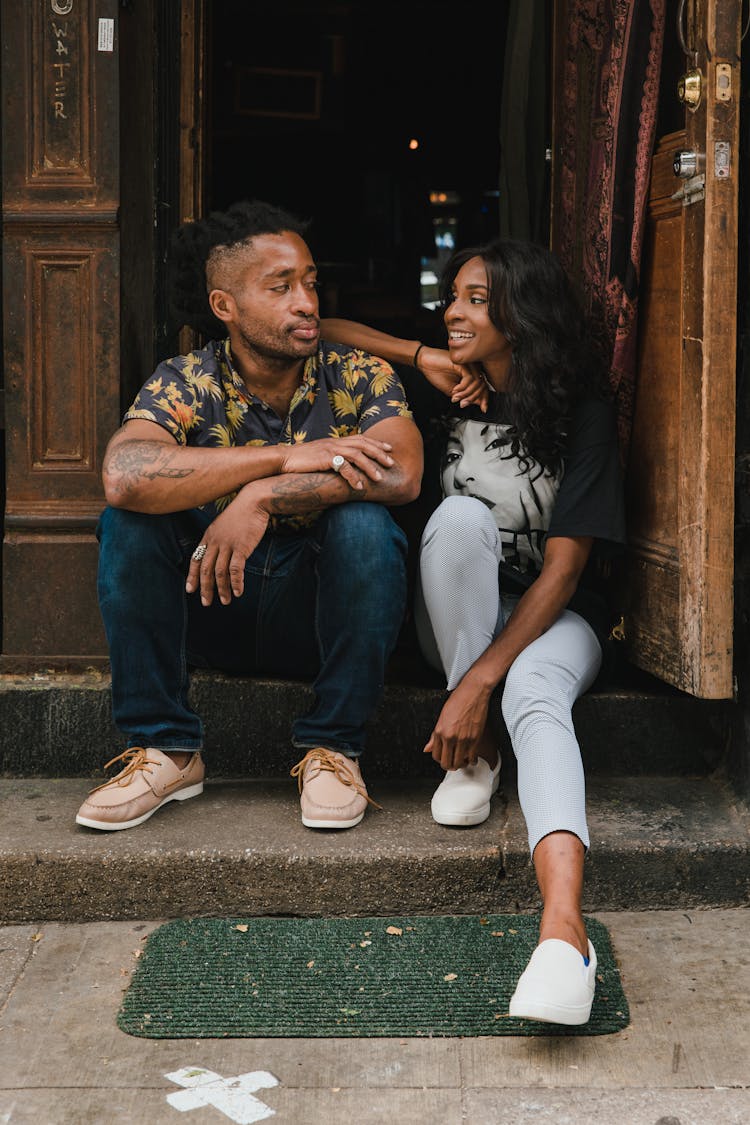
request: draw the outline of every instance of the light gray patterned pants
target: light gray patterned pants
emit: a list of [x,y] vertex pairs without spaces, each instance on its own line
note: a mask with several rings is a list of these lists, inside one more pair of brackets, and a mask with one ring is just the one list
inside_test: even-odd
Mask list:
[[[572,703],[591,686],[601,666],[601,645],[589,624],[579,614],[565,609],[556,622],[517,657],[506,675],[502,698],[502,712],[518,765],[518,797],[526,821],[531,854],[541,838],[554,831],[568,831],[579,837],[588,850],[589,838],[585,809],[585,783],[581,755],[572,720]],[[499,595],[498,564],[502,557],[502,542],[489,509],[478,499],[454,496],[445,499],[431,517],[422,536],[416,622],[420,644],[429,663],[446,673],[448,690],[452,689],[503,628],[518,599]]]

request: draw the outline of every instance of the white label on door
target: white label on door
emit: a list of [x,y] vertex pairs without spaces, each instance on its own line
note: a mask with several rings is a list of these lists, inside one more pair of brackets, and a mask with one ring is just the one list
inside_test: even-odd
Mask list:
[[114,45],[114,19],[106,18],[100,18],[98,21],[98,50],[101,52],[112,52]]

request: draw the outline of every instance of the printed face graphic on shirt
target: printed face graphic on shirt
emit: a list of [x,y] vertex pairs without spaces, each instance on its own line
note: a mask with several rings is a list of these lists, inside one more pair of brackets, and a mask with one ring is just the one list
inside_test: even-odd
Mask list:
[[444,496],[462,495],[474,497],[487,505],[501,534],[504,560],[524,570],[540,567],[543,557],[543,544],[561,478],[550,475],[532,460],[525,469],[511,453],[506,425],[457,418],[451,425],[441,466],[442,486]]

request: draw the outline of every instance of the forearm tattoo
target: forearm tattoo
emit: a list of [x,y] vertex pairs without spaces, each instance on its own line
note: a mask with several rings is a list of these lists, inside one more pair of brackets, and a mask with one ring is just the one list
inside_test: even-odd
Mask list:
[[[312,472],[304,474],[291,474],[273,482],[269,507],[271,512],[278,515],[296,515],[329,507],[332,499],[330,495],[331,488],[341,489],[341,480],[329,472]],[[329,496],[323,493],[324,487]]]
[[377,499],[386,504],[392,498],[401,480],[401,469],[395,465],[382,472],[385,479],[377,484],[363,477],[363,490],[353,490],[343,478],[330,471],[326,471],[284,475],[273,479],[268,510],[274,515],[302,515],[309,512],[324,509],[339,502],[355,499],[362,500],[372,495],[373,489],[377,488]]
[[176,465],[172,463],[178,451],[163,442],[141,440],[124,443],[115,447],[105,463],[104,469],[107,475],[114,479],[113,484],[117,491],[125,491],[144,480],[154,480],[158,478],[173,479],[183,479],[189,476],[195,471],[194,467]]

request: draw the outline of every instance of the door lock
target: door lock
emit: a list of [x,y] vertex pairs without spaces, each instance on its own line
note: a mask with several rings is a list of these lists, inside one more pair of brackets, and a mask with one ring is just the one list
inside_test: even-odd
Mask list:
[[677,91],[677,95],[680,102],[685,105],[692,111],[696,110],[700,104],[702,93],[702,75],[700,69],[691,69],[678,80]]
[[703,155],[694,151],[684,150],[677,150],[673,156],[673,171],[675,175],[683,179],[688,179],[695,176],[704,169],[704,160]]

